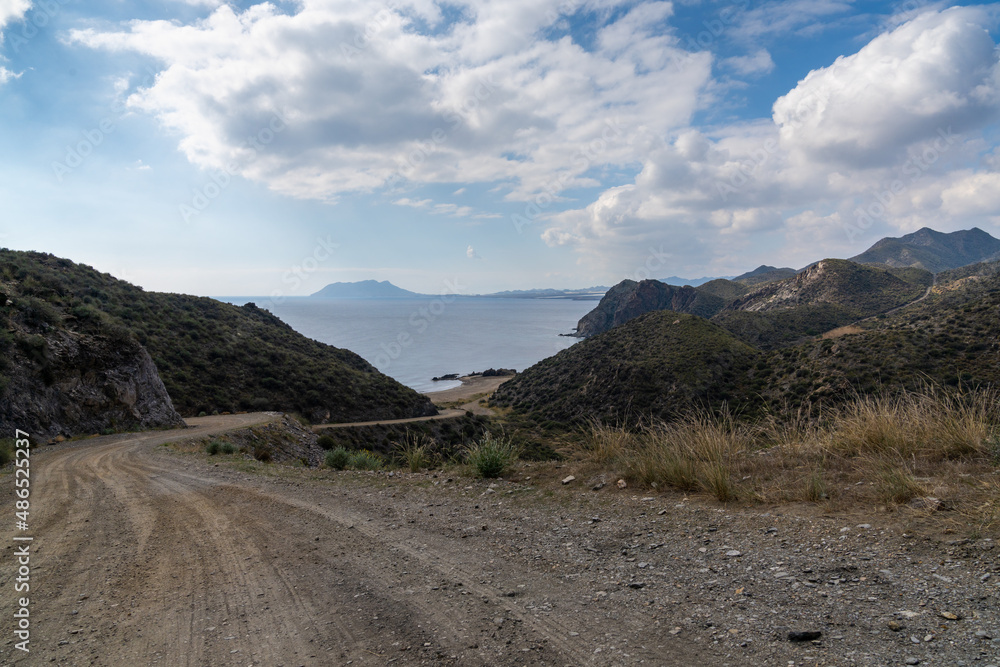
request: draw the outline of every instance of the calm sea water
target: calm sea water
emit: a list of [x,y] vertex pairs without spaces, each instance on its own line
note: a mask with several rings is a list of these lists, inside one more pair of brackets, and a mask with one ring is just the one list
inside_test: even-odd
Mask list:
[[520,371],[572,345],[577,339],[558,335],[572,332],[580,318],[596,306],[596,301],[476,298],[380,299],[376,300],[356,299],[286,298],[278,304],[265,297],[226,297],[221,300],[238,305],[251,301],[270,311],[300,333],[315,340],[353,351],[396,380],[421,392],[437,391],[459,386],[457,382],[432,382],[431,378],[451,373],[466,374],[492,368],[512,368]]

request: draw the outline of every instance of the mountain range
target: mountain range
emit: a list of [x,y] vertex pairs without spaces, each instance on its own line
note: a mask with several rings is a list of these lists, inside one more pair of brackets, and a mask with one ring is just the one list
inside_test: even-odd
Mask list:
[[[1000,260],[962,264],[978,257],[995,258],[1000,242],[979,229],[946,234],[922,230],[898,239],[885,239],[858,257],[866,263],[826,258],[788,276],[762,283],[715,280],[698,287],[676,288],[653,281],[625,281],[612,288],[598,306],[581,320],[577,332],[587,339],[529,368],[504,385],[494,394],[493,403],[513,409],[513,414],[546,423],[581,424],[592,418],[618,423],[672,418],[696,406],[733,406],[747,416],[820,417],[825,406],[880,389],[915,388],[924,383],[969,387],[1000,383]],[[764,266],[750,279],[775,273],[773,267]],[[923,266],[948,267],[934,274]],[[874,255],[886,259],[885,265],[872,262]]]

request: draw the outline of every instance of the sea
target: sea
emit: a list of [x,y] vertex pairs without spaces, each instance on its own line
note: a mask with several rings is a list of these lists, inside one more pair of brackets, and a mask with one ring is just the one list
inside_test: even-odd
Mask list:
[[598,305],[596,300],[493,298],[445,296],[422,299],[329,299],[311,297],[285,297],[277,301],[267,297],[216,297],[222,301],[238,305],[250,302],[268,310],[298,332],[312,339],[355,352],[389,376],[423,394],[460,386],[458,381],[435,381],[431,378],[451,374],[463,375],[492,368],[506,368],[520,371],[577,343],[577,338],[559,335],[572,333],[581,317]]

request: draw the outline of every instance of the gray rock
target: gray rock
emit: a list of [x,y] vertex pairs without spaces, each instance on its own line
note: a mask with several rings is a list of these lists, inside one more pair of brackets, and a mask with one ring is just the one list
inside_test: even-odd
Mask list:
[[54,331],[37,338],[44,340],[45,379],[39,366],[15,346],[9,355],[8,389],[0,402],[0,423],[13,424],[42,440],[96,433],[109,429],[128,430],[184,426],[184,421],[176,411],[153,362],[145,348],[133,338],[89,335],[66,331]]

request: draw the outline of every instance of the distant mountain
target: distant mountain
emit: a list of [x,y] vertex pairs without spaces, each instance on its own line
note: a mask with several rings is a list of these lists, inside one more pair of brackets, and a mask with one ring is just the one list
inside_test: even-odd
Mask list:
[[355,282],[338,282],[330,284],[310,296],[321,298],[422,298],[427,296],[400,288],[387,281],[366,280]]
[[743,274],[732,279],[734,281],[746,285],[755,285],[791,277],[797,274],[795,270],[787,267],[783,268],[779,268],[765,265],[761,265],[752,271]]
[[993,259],[1000,259],[1000,240],[977,228],[949,233],[941,233],[925,227],[913,233],[897,238],[883,238],[863,253],[850,259],[855,262],[863,264],[878,264],[894,267],[913,267],[925,269],[935,273]]
[[650,311],[667,310],[696,314],[708,318],[722,309],[726,302],[719,297],[704,293],[690,286],[678,287],[655,280],[645,280],[638,282],[630,280],[625,280],[609,290],[601,300],[597,307],[579,321],[575,335],[582,337],[592,336],[624,323]]
[[721,278],[727,279],[731,279],[733,276],[715,277],[705,277],[693,279],[686,279],[675,276],[671,276],[666,278],[660,278],[659,281],[676,286],[686,286],[696,287]]
[[559,290],[555,289],[539,289],[506,291],[482,295],[478,296],[493,298],[540,299],[598,300],[607,292],[608,288],[604,286],[596,286],[591,288]]

